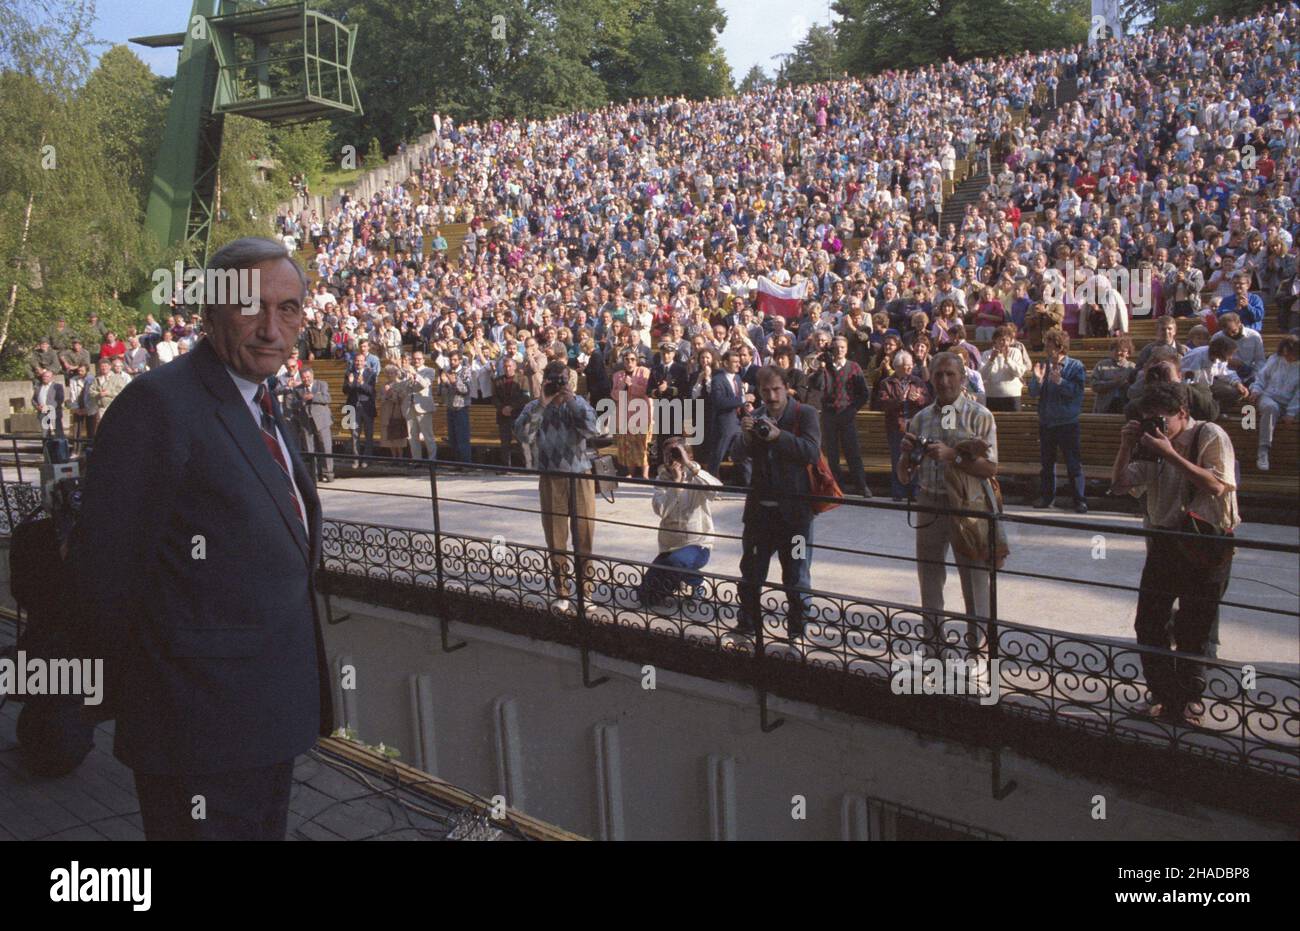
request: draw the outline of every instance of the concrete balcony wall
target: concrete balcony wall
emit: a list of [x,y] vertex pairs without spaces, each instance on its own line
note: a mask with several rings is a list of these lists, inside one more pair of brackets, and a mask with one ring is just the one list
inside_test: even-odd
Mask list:
[[[345,696],[336,682],[336,698],[365,742],[399,747],[402,759],[486,797],[500,794],[528,813],[589,837],[616,839],[868,839],[890,834],[881,819],[866,816],[868,797],[883,800],[1015,839],[1106,840],[1285,839],[1294,835],[1283,825],[1180,799],[1176,784],[1165,794],[1086,778],[1004,750],[1000,778],[1018,786],[1001,802],[993,798],[991,751],[775,697],[769,699],[770,713],[786,722],[772,733],[761,732],[757,696],[751,688],[658,670],[654,691],[642,689],[642,666],[590,654],[591,677],[610,676],[609,683],[584,689],[578,649],[453,620],[449,640],[468,647],[444,654],[437,619],[334,597],[332,614],[351,618],[326,630],[327,648],[335,670],[342,661],[355,666],[357,688]],[[1105,796],[1106,819],[1094,820],[1095,796]],[[793,818],[797,795],[806,801],[806,818]]]

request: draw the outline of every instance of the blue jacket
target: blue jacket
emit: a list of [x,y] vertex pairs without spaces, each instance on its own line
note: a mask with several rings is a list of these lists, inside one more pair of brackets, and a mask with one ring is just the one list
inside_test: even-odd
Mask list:
[[1051,427],[1078,422],[1081,412],[1086,376],[1083,364],[1078,360],[1067,356],[1063,363],[1060,384],[1054,384],[1049,378],[1044,382],[1040,382],[1036,375],[1031,375],[1029,383],[1030,396],[1038,399],[1038,417],[1041,426]]
[[1216,312],[1219,317],[1228,312],[1235,312],[1239,315],[1244,326],[1257,331],[1261,331],[1265,315],[1264,305],[1259,294],[1251,293],[1248,298],[1247,307],[1239,307],[1236,293],[1229,295],[1222,299]]

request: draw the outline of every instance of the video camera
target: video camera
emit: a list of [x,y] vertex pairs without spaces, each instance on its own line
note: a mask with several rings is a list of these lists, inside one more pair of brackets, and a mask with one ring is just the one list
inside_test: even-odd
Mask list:
[[79,513],[81,502],[83,461],[72,457],[67,439],[62,437],[47,437],[43,443],[44,460],[40,466],[42,504],[45,512],[53,518],[57,537],[61,543],[66,540]]

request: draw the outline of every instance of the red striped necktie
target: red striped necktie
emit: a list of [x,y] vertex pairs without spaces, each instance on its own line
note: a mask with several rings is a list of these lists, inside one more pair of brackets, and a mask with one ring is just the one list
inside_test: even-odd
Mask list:
[[296,493],[289,468],[280,445],[270,396],[264,383],[258,386],[255,400],[261,410],[260,423],[261,436],[287,484],[290,496],[299,519],[303,520],[303,512]]

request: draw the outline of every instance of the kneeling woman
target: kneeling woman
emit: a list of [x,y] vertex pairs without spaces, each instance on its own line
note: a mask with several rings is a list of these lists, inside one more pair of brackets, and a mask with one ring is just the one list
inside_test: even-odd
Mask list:
[[663,444],[663,462],[658,471],[657,479],[693,486],[688,488],[656,487],[653,499],[654,512],[661,518],[658,540],[660,552],[644,576],[638,595],[643,606],[652,607],[684,582],[692,586],[698,594],[703,585],[702,577],[696,574],[710,559],[713,531],[711,504],[719,495],[720,481],[693,460],[689,447],[681,437],[673,437]]

